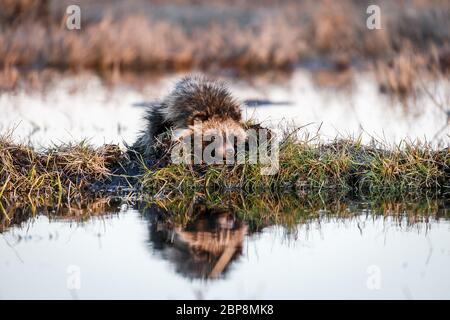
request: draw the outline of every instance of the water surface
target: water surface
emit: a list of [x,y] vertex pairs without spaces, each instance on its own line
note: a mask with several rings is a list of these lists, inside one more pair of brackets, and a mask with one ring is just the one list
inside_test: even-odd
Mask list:
[[[409,97],[405,101],[380,93],[377,82],[371,72],[355,72],[344,88],[317,84],[316,74],[300,69],[289,75],[268,77],[256,76],[251,79],[224,77],[234,95],[247,104],[242,110],[245,118],[255,120],[275,130],[281,126],[305,126],[313,134],[319,130],[323,140],[331,140],[337,137],[355,137],[362,135],[363,142],[369,142],[373,139],[389,143],[398,143],[403,140],[426,140],[435,144],[448,145],[450,141],[447,111],[450,98],[450,82],[429,82],[427,90],[433,95],[433,100],[425,92]],[[144,125],[142,120],[145,110],[142,106],[163,98],[183,74],[171,74],[149,79],[139,75],[133,84],[120,83],[110,86],[95,74],[82,73],[77,75],[63,76],[46,85],[42,90],[21,90],[0,94],[0,109],[2,113],[0,120],[0,133],[12,129],[16,139],[44,146],[54,143],[78,141],[86,138],[94,144],[133,142]],[[330,76],[329,84],[335,84],[338,76]]]
[[[0,298],[63,299],[137,298],[250,299],[352,298],[391,299],[450,299],[450,227],[448,217],[448,201],[441,199],[438,207],[426,199],[419,204],[406,200],[371,207],[367,200],[337,205],[333,198],[315,205],[291,199],[287,210],[276,212],[285,202],[259,200],[263,206],[252,208],[240,204],[227,209],[183,204],[178,206],[190,211],[188,215],[177,214],[153,206],[116,204],[87,212],[72,208],[68,214],[40,209],[36,214],[16,212],[10,225],[0,223]],[[304,70],[297,70],[287,77],[226,78],[234,95],[248,104],[242,109],[246,118],[253,118],[272,128],[288,123],[305,127],[313,134],[320,128],[322,140],[361,135],[364,142],[376,139],[395,144],[403,139],[431,141],[435,145],[448,145],[450,134],[446,111],[436,105],[450,100],[449,83],[429,83],[435,99],[423,94],[403,102],[380,94],[374,75],[357,71],[343,88],[317,86],[317,76]],[[31,142],[36,147],[88,139],[93,144],[133,142],[142,127],[143,105],[162,98],[182,74],[167,75],[147,81],[139,75],[139,85],[123,84],[108,87],[96,74],[83,74],[64,76],[46,85],[44,90],[20,90],[1,93],[0,98],[0,134],[12,129],[15,141]],[[6,221],[0,210],[0,221]]]
[[137,299],[298,299],[332,298],[343,299],[450,299],[450,226],[447,209],[441,206],[423,209],[418,214],[414,208],[396,210],[401,204],[393,205],[382,214],[363,205],[350,205],[338,214],[331,209],[316,209],[313,218],[298,218],[296,223],[271,223],[261,218],[251,219],[233,211],[200,206],[193,208],[194,217],[185,225],[172,220],[169,224],[164,217],[171,213],[155,207],[121,205],[107,210],[104,215],[97,215],[81,221],[75,217],[67,218],[49,215],[40,215],[8,228],[0,235],[0,298],[17,299],[21,298],[94,299],[112,298]]

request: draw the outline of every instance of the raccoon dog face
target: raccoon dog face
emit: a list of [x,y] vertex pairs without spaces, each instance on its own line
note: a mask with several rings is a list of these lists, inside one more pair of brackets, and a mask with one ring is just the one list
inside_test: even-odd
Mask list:
[[191,136],[198,141],[202,141],[202,151],[207,151],[211,151],[211,156],[217,159],[233,158],[236,154],[236,146],[240,143],[244,143],[247,137],[247,133],[240,123],[231,119],[212,119],[202,122],[198,122],[193,126],[189,126],[189,128],[175,132],[173,138],[180,141],[186,137]]

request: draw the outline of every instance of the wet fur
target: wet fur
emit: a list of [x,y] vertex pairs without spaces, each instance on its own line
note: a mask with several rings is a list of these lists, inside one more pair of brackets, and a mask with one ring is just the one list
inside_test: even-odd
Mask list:
[[179,81],[169,95],[160,103],[149,106],[145,118],[146,126],[137,140],[133,145],[131,149],[148,159],[154,157],[157,153],[155,149],[155,145],[158,136],[169,131],[182,130],[190,128],[197,121],[202,121],[207,129],[222,124],[229,126],[232,131],[235,128],[242,128],[242,117],[240,109],[241,105],[236,101],[223,83],[210,80],[204,77],[198,76],[190,77],[186,77]]

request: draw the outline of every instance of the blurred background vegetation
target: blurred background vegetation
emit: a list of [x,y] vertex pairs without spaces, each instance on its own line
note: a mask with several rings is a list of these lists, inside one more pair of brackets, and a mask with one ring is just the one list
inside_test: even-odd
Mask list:
[[[384,69],[393,69],[404,78],[410,77],[419,67],[446,73],[450,68],[450,2],[445,0],[414,0],[394,1],[344,0],[340,1],[252,0],[175,0],[171,1],[149,0],[118,1],[114,0],[89,1],[85,0],[0,0],[0,64],[9,77],[18,77],[17,68],[34,68],[54,67],[63,69],[130,70],[140,71],[145,70],[228,69],[240,71],[252,71],[268,69],[289,69],[302,64],[310,67],[323,66],[340,70],[369,63],[385,74],[389,72]],[[81,9],[81,30],[68,30],[65,23],[67,5],[79,5]],[[370,30],[366,27],[367,7],[372,4],[380,5],[382,29]],[[401,79],[402,85],[407,86],[408,79]]]

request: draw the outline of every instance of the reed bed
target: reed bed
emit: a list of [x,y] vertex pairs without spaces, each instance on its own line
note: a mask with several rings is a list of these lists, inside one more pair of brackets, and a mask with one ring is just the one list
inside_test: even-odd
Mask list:
[[[4,67],[1,79],[13,81],[18,75],[18,69],[53,67],[75,70],[88,69],[121,71],[126,70],[182,70],[194,68],[209,69],[232,68],[243,71],[291,68],[295,65],[313,60],[324,60],[322,64],[342,71],[358,61],[378,61],[382,70],[386,67],[395,71],[399,68],[405,69],[398,80],[392,79],[389,71],[381,70],[394,90],[403,90],[408,81],[410,66],[403,61],[391,62],[408,47],[408,53],[417,53],[425,57],[425,64],[447,72],[449,67],[450,19],[450,4],[441,0],[412,0],[400,2],[386,1],[297,1],[293,0],[279,1],[178,1],[173,4],[166,4],[159,1],[135,1],[128,6],[116,1],[104,1],[99,5],[86,0],[77,2],[82,10],[81,30],[69,30],[65,27],[66,9],[73,2],[52,0],[0,1],[0,64]],[[367,6],[377,4],[381,10],[382,29],[374,30],[367,28]]]

